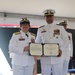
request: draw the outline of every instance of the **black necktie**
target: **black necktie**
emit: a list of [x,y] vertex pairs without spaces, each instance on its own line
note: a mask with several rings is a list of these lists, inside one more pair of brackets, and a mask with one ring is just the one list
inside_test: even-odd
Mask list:
[[24,34],[27,36],[28,38],[28,34]]

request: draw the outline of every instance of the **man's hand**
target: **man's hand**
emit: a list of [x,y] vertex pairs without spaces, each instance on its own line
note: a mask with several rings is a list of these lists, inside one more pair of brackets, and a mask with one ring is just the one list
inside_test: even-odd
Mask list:
[[24,49],[24,51],[29,51],[30,49],[29,45],[28,47],[27,45]]
[[61,49],[60,51],[59,49],[59,53],[58,57],[61,57],[62,53]]

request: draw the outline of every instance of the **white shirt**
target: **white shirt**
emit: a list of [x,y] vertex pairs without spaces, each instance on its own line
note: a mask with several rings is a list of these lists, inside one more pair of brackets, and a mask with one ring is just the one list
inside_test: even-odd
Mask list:
[[[54,24],[49,24],[51,25],[46,25],[42,27],[41,26],[38,30],[37,36],[35,42],[38,43],[58,43],[61,50],[63,50],[63,46],[67,47],[68,45],[68,41],[69,41],[67,36],[68,36],[66,32],[62,26],[61,27]],[[63,56],[59,57],[41,57],[41,63],[44,64],[55,64],[63,62],[62,57]],[[53,31],[58,30],[58,33],[57,34]]]
[[19,31],[21,32],[15,33],[13,34],[11,39],[9,43],[9,53],[14,53],[12,60],[12,64],[22,66],[27,66],[35,64],[34,63],[34,57],[33,56],[29,56],[29,52],[27,51],[24,52],[23,49],[24,51],[24,47],[29,46],[30,41],[31,43],[32,36],[28,31],[27,35],[28,33],[28,38],[23,31]]

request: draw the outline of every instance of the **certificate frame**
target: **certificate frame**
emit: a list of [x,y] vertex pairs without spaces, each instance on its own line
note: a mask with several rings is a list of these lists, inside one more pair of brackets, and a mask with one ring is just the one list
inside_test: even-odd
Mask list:
[[57,43],[45,43],[44,46],[44,55],[47,56],[55,56],[55,57],[59,55],[59,44]]
[[29,55],[34,56],[42,56],[42,52],[43,52],[42,48],[42,44],[40,43],[31,43],[29,44],[30,50],[29,51]]

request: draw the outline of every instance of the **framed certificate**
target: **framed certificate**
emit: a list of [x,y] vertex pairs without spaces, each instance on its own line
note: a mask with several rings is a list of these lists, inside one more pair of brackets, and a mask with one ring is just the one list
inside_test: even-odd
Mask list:
[[47,56],[57,56],[59,53],[59,45],[57,44],[52,44],[54,43],[50,44],[44,44],[44,55]]
[[30,43],[30,55],[37,56],[41,56],[42,54],[42,44],[38,43]]

